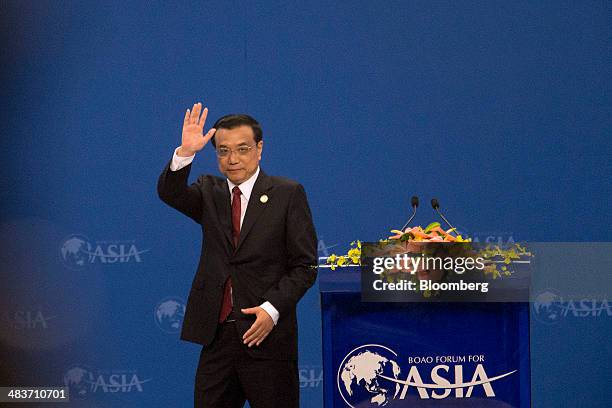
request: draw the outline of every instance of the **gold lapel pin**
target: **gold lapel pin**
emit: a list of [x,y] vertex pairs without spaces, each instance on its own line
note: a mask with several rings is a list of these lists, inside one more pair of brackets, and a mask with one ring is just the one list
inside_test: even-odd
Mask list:
[[260,198],[260,202],[262,203],[266,203],[268,200],[268,196],[265,194],[263,194]]

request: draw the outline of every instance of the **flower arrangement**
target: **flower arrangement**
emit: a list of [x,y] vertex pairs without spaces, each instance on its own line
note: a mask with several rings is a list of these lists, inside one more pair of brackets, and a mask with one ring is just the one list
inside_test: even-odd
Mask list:
[[[498,245],[488,245],[478,248],[471,244],[472,240],[456,233],[454,228],[447,230],[442,229],[439,222],[433,222],[424,228],[418,226],[407,228],[403,231],[394,229],[390,231],[393,235],[378,241],[379,247],[384,253],[392,255],[407,251],[410,247],[413,251],[415,248],[426,249],[426,243],[466,243],[466,245],[454,245],[445,249],[458,255],[458,251],[464,255],[479,256],[485,259],[484,273],[489,274],[494,279],[500,278],[504,276],[510,276],[512,272],[510,265],[513,260],[517,260],[524,256],[529,257],[533,256],[525,247],[515,243],[506,249]],[[356,266],[361,266],[362,241],[357,240],[350,243],[350,247],[347,253],[342,255],[332,254],[327,258],[326,263],[333,270],[339,267]]]
[[471,242],[471,239],[465,239],[460,235],[453,236],[452,234],[457,229],[453,228],[447,230],[443,230],[438,222],[430,223],[424,230],[420,225],[412,228],[407,228],[403,231],[397,230],[390,230],[394,235],[390,236],[387,240],[398,240],[402,242],[406,241],[427,242]]

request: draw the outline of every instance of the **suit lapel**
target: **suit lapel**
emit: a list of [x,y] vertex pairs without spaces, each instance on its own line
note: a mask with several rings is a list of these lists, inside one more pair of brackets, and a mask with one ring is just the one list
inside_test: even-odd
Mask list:
[[252,190],[244,219],[241,227],[239,240],[236,251],[238,251],[258,218],[269,204],[262,202],[261,198],[264,193],[269,190],[272,186],[270,178],[261,170]]
[[213,189],[215,205],[217,210],[220,227],[230,246],[233,248],[233,241],[231,235],[231,215],[230,217],[231,206],[230,195],[226,179],[221,182],[216,184]]

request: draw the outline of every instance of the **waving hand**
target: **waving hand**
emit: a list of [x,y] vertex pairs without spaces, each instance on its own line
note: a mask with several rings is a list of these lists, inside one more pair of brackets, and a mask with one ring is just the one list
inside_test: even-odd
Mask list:
[[195,103],[191,110],[187,109],[184,119],[182,134],[182,145],[177,153],[181,156],[190,156],[203,149],[203,148],[213,136],[216,130],[217,129],[212,128],[205,134],[203,134],[203,129],[208,113],[208,108],[205,107],[202,112],[202,103]]

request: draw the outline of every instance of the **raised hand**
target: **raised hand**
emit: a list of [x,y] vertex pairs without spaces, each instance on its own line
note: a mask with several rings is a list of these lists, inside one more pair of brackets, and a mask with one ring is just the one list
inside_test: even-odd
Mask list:
[[216,130],[217,129],[211,128],[204,136],[203,131],[204,126],[208,113],[208,109],[206,108],[202,111],[202,103],[195,103],[190,111],[188,108],[185,114],[182,132],[182,143],[178,152],[176,153],[180,156],[190,156],[201,150],[209,141],[213,136]]

